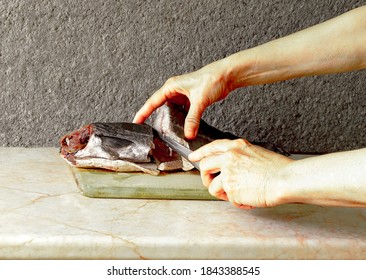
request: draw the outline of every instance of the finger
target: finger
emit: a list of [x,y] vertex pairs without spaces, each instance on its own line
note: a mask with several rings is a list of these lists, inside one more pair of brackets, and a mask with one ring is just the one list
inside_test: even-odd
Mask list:
[[194,104],[190,104],[189,110],[187,115],[185,119],[184,130],[185,137],[189,139],[193,139],[196,137],[198,130],[200,122],[201,117],[203,113],[203,111],[200,107],[200,106]]
[[208,187],[212,181],[217,175],[217,173],[219,173],[221,169],[221,164],[222,162],[221,155],[216,155],[208,157],[202,159],[200,163],[201,177],[204,186]]
[[223,189],[220,175],[219,175],[214,178],[209,186],[209,190],[208,188],[210,194],[222,200],[226,200],[227,202],[228,198],[226,193]]
[[235,207],[242,209],[248,210],[256,208],[256,207],[248,205],[240,204],[239,204],[235,202],[231,202],[231,204]]
[[164,91],[164,87],[163,87],[157,91],[150,97],[136,114],[133,120],[133,123],[144,123],[147,118],[158,108],[161,106],[168,100],[167,95]]
[[243,204],[239,202],[238,203],[237,195],[231,191],[229,190],[231,189],[226,186],[222,185],[223,190],[226,194],[227,196],[227,200],[235,207],[242,209],[246,209],[247,210],[256,208],[254,206]]
[[189,160],[192,161],[197,162],[201,160],[205,157],[211,156],[212,155],[224,153],[231,149],[234,145],[233,140],[229,140],[224,139],[220,140],[216,140],[201,147],[189,155]]

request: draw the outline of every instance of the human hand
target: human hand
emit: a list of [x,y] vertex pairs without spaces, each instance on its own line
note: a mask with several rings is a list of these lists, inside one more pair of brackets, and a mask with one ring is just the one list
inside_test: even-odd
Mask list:
[[196,137],[201,117],[206,108],[215,102],[224,98],[229,94],[229,90],[226,84],[224,72],[225,72],[225,67],[218,62],[215,62],[204,67],[194,72],[174,77],[168,79],[164,85],[149,98],[135,116],[133,122],[136,123],[142,123],[159,107],[168,101],[175,104],[183,106],[188,112],[184,126],[184,131],[186,138],[191,139]]
[[277,177],[280,171],[294,160],[252,144],[242,138],[237,140],[216,140],[200,148],[189,155],[189,159],[196,162],[200,161],[201,176],[203,184],[208,188],[210,193],[217,198],[230,201],[234,206],[246,209],[258,207],[268,207],[278,205],[284,203],[281,199],[281,187]]

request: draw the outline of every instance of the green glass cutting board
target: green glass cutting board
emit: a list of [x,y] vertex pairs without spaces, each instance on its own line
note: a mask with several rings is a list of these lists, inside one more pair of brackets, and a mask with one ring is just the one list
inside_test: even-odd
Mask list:
[[202,200],[215,200],[216,198],[209,194],[208,190],[203,185],[198,171],[166,173],[161,173],[157,176],[141,173],[127,173],[107,171],[98,169],[87,169],[71,167],[74,176],[78,186],[83,195],[95,198],[132,198],[155,199],[179,199]]

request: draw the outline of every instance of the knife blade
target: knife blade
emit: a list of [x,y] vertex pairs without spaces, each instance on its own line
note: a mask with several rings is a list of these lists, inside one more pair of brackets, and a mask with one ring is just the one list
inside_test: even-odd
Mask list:
[[155,129],[153,129],[155,135],[169,147],[174,151],[178,153],[181,156],[190,162],[196,169],[200,171],[199,164],[200,163],[190,161],[188,158],[188,155],[193,152],[193,151],[183,145],[171,138],[163,134]]

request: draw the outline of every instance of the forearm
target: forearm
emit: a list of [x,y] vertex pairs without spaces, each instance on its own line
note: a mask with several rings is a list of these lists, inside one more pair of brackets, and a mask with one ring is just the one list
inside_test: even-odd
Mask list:
[[305,203],[322,205],[337,206],[366,207],[366,148],[352,151],[342,152],[313,157],[295,161],[287,166],[279,175],[276,187],[276,192],[280,200],[284,203]]
[[227,86],[230,90],[240,87],[259,84],[270,83],[303,76],[327,74],[356,70],[366,68],[366,6],[351,11],[325,22],[293,34],[267,43],[254,48],[242,51],[217,62],[212,66],[221,68],[223,70]]

